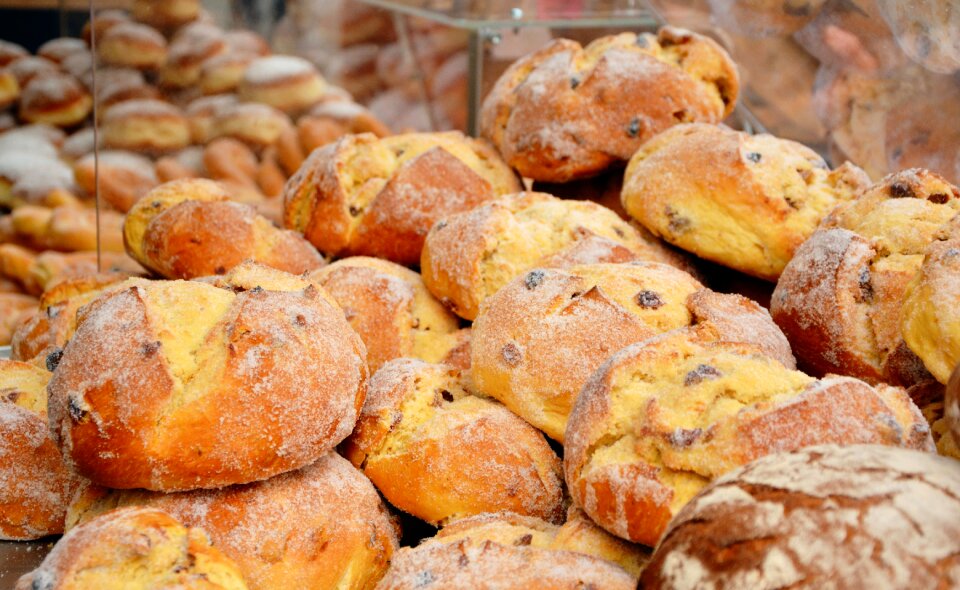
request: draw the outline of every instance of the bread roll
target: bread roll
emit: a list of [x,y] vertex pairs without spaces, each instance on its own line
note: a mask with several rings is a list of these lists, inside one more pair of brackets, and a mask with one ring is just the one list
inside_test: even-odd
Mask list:
[[242,101],[262,103],[271,106],[291,115],[301,113],[320,101],[326,89],[326,82],[313,64],[303,58],[287,55],[275,55],[259,58],[251,63],[247,68],[239,88],[239,95]]
[[430,363],[445,362],[468,337],[459,327],[458,319],[441,305],[427,290],[419,274],[409,269],[388,261],[365,257],[350,257],[309,273],[307,278],[318,283],[337,300],[350,324],[363,340],[367,350],[367,361],[372,375],[387,361],[403,357],[417,358]]
[[457,314],[468,320],[475,319],[481,303],[523,272],[540,267],[564,267],[580,264],[642,260],[685,266],[683,258],[665,247],[653,237],[623,221],[613,212],[591,202],[561,200],[542,193],[523,193],[499,198],[468,211],[447,216],[434,225],[427,236],[421,256],[421,269],[428,288]]
[[200,17],[201,9],[201,0],[134,0],[131,12],[133,17],[138,21],[167,30],[175,29]]
[[19,114],[21,119],[29,123],[39,123],[68,128],[76,126],[85,120],[93,109],[93,99],[84,87],[72,76],[65,74],[37,76],[23,87],[20,97]]
[[132,152],[117,150],[100,150],[96,157],[91,153],[80,158],[74,165],[74,171],[78,184],[89,194],[99,196],[112,207],[122,213],[128,212],[136,202],[159,183],[153,162],[149,159]]
[[109,149],[117,149],[146,152],[152,154],[166,153],[182,149],[190,144],[190,129],[187,119],[179,109],[173,105],[159,100],[145,99],[125,101],[109,108],[103,116],[102,129],[103,146]]
[[[0,109],[5,109],[13,105],[19,100],[21,89],[16,77],[12,72],[5,70],[0,70]],[[15,125],[15,121],[12,123]]]
[[98,57],[104,64],[109,66],[130,67],[143,70],[155,70],[160,68],[167,59],[167,44],[165,38],[155,29],[149,26],[137,23],[127,22],[121,22],[104,31],[102,37],[96,40],[96,48]]
[[[818,230],[798,249],[795,257],[784,270],[771,301],[771,313],[788,337],[802,366],[817,374],[833,372],[854,376],[873,382],[884,381],[908,386],[930,378],[922,363],[904,343],[899,319],[908,284],[920,269],[925,249],[933,241],[952,236],[960,239],[960,191],[937,175],[925,170],[908,170],[886,177],[854,200],[839,206],[825,219]],[[939,377],[945,380],[951,368],[939,370]]]
[[205,179],[186,179],[162,185],[149,193],[130,210],[124,225],[124,240],[128,253],[145,267],[164,277],[186,279],[226,272],[247,260],[296,274],[323,266],[324,261],[314,248],[295,232],[279,229],[249,206],[232,201],[222,186]]
[[485,142],[465,137],[458,132],[398,135],[381,139],[372,134],[349,135],[313,153],[288,183],[285,192],[284,225],[300,232],[323,253],[331,256],[366,255],[384,258],[405,265],[417,265],[427,232],[436,220],[521,189],[518,179]]
[[761,590],[779,588],[946,588],[960,585],[960,503],[952,491],[960,487],[960,464],[952,460],[908,450],[870,445],[839,446],[824,445],[764,457],[722,478],[700,493],[674,520],[642,578],[641,586],[648,589],[715,588],[749,587]]
[[245,264],[212,285],[198,282],[133,280],[101,296],[78,313],[76,333],[68,343],[49,387],[51,428],[66,457],[93,482],[118,489],[141,488],[164,491],[210,488],[265,479],[312,463],[350,434],[363,402],[367,372],[364,347],[332,299],[317,286],[287,273]]
[[196,22],[180,28],[172,39],[168,49],[168,57],[160,72],[160,84],[165,87],[175,89],[192,87],[199,83],[202,63],[207,60],[230,50],[224,36],[223,31],[214,25],[202,22]]
[[831,172],[821,157],[805,146],[768,135],[749,135],[722,127],[702,124],[678,125],[648,141],[632,158],[626,172],[622,201],[627,212],[654,234],[679,247],[707,259],[763,279],[775,281],[803,241],[811,235],[819,223],[836,205],[853,199],[870,182],[863,171],[848,162]]
[[228,93],[235,92],[242,82],[245,71],[258,57],[256,54],[240,51],[229,51],[207,58],[201,63],[200,68],[198,84],[204,95],[213,96],[224,96]]
[[138,490],[120,491],[90,486],[78,493],[68,515],[68,530],[116,507],[141,506],[162,510],[188,526],[201,528],[208,533],[214,545],[235,562],[252,590],[352,588],[371,588],[384,573],[398,545],[398,529],[373,485],[337,453],[328,453],[312,465],[257,483],[220,489],[168,494]]
[[63,531],[67,505],[80,482],[66,467],[50,435],[47,424],[47,397],[45,389],[50,377],[48,372],[32,365],[16,361],[0,360],[0,539],[11,540],[36,539]]
[[584,48],[574,41],[558,38],[540,50],[515,62],[500,78],[481,106],[481,134],[495,145],[507,162],[525,177],[548,182],[562,182],[594,176],[610,168],[622,166],[645,141],[669,127],[686,122],[718,123],[733,111],[740,88],[736,67],[727,53],[711,39],[683,29],[664,27],[655,35],[626,33],[597,39]]
[[29,205],[25,205],[16,209],[11,215],[14,230],[19,238],[40,250],[77,251],[96,251],[99,245],[102,252],[121,252],[123,248],[121,234],[123,216],[114,211],[104,210],[99,213],[99,237],[98,233],[98,213],[93,209],[65,205],[51,209]]
[[672,517],[712,480],[763,455],[821,443],[855,444],[860,443],[880,444],[933,451],[929,426],[904,390],[883,385],[874,387],[853,378],[833,376],[818,380],[788,368],[759,351],[754,344],[732,340],[706,342],[701,334],[678,332],[625,348],[610,358],[586,383],[571,413],[565,445],[565,477],[574,501],[600,526],[623,538],[652,546],[658,542]]
[[397,359],[386,364],[371,378],[366,402],[354,433],[344,444],[344,455],[363,471],[394,506],[434,525],[477,514],[504,510],[554,521],[563,515],[560,462],[541,434],[498,403],[472,393],[460,372],[449,366],[428,364],[414,359]]
[[202,529],[185,527],[163,511],[147,508],[130,508],[112,512],[73,530],[60,539],[38,568],[20,578],[15,586],[16,590],[33,590],[39,588],[54,590],[67,590],[75,588],[182,588],[186,590],[246,590],[247,586],[236,564],[211,545],[209,537]]
[[88,44],[82,39],[69,37],[60,37],[48,41],[42,44],[37,51],[37,55],[58,64],[62,64],[66,59],[73,55],[80,53],[89,52]]
[[23,47],[15,43],[3,40],[0,40],[0,67],[4,67],[18,60],[30,56],[29,52]]
[[226,106],[217,112],[211,123],[210,138],[231,137],[242,141],[256,149],[262,149],[275,143],[283,132],[293,126],[289,117],[280,110],[265,104],[251,103],[240,103]]

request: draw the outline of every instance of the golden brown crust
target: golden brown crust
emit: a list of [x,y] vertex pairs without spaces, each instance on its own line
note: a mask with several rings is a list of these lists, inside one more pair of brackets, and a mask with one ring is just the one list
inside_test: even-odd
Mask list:
[[470,393],[460,372],[449,366],[428,364],[414,359],[398,359],[389,362],[371,378],[366,402],[354,433],[344,445],[344,454],[369,477],[391,504],[428,522],[435,524],[477,514],[504,510],[554,521],[562,519],[562,491],[559,460],[540,433],[494,401]]
[[314,152],[287,184],[285,195],[284,226],[300,231],[323,253],[331,256],[360,255],[376,256],[407,265],[418,264],[425,236],[434,222],[448,215],[469,209],[499,196],[519,190],[519,181],[486,143],[463,136],[458,132],[401,135],[380,139],[372,134],[350,135]]
[[682,29],[664,27],[656,35],[624,33],[597,39],[584,48],[574,41],[559,39],[513,64],[500,78],[481,107],[481,134],[494,143],[507,162],[526,177],[549,182],[561,182],[593,176],[625,162],[648,139],[672,125],[693,121],[718,124],[735,106],[739,85],[736,67],[724,50],[711,39]]
[[109,108],[103,116],[102,133],[104,147],[156,154],[175,151],[183,148],[190,144],[190,130],[188,121],[181,111],[172,104],[152,99],[127,100]]
[[93,109],[93,99],[84,87],[72,76],[66,74],[37,76],[24,86],[20,96],[19,114],[21,119],[29,123],[38,123],[67,128],[76,126],[85,120]]
[[238,90],[240,100],[265,104],[291,115],[302,113],[321,100],[327,88],[326,82],[317,70],[315,66],[305,59],[289,55],[273,55],[258,58],[247,67]]
[[98,56],[103,63],[110,66],[129,67],[147,70],[158,69],[165,61],[167,57],[167,43],[163,36],[150,26],[131,22],[120,22],[108,28],[97,41],[96,46]]
[[[253,289],[239,284],[228,290],[196,282],[132,280],[79,310],[77,331],[67,345],[49,388],[51,427],[66,456],[95,483],[121,489],[139,487],[157,490],[200,489],[259,480],[312,463],[349,434],[363,402],[367,371],[363,344],[348,326],[340,310],[319,287],[288,274],[257,266],[263,277]],[[222,280],[228,288],[234,275],[241,281],[251,271],[242,266]],[[320,358],[323,364],[305,361]]]
[[199,18],[201,10],[201,0],[135,0],[132,4],[131,14],[136,20],[165,30],[172,30]]
[[250,103],[240,103],[228,105],[217,111],[211,125],[210,138],[229,137],[237,139],[259,150],[274,144],[284,131],[292,127],[292,123],[289,117],[282,111],[266,104]]
[[181,28],[177,31],[169,45],[167,59],[160,71],[160,85],[172,89],[188,88],[197,85],[200,79],[201,66],[203,62],[230,50],[222,32],[216,25],[202,22],[197,22]]

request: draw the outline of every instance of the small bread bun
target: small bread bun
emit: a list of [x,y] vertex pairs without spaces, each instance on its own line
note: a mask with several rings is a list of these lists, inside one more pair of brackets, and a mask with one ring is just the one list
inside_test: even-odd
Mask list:
[[61,538],[37,569],[21,577],[15,586],[15,590],[67,590],[75,588],[112,588],[117,586],[152,588],[173,588],[219,590],[246,590],[247,586],[236,564],[211,545],[209,537],[201,528],[186,528],[166,513],[152,508],[126,508],[109,513],[74,529]]
[[112,150],[101,150],[99,154],[99,187],[95,173],[95,159],[93,154],[89,154],[79,159],[74,165],[74,171],[78,184],[89,194],[97,194],[118,212],[127,212],[144,195],[159,183],[153,164],[149,159],[131,152]]
[[89,53],[89,47],[81,38],[61,37],[48,41],[41,45],[37,51],[37,55],[58,64],[62,64],[68,57],[81,53]]
[[313,64],[302,58],[286,55],[275,55],[260,58],[251,63],[245,72],[239,91],[240,100],[266,104],[292,115],[305,111],[318,102],[324,94],[326,83]]
[[324,266],[324,259],[296,232],[279,229],[248,205],[234,202],[223,187],[212,181],[201,179],[186,179],[165,184],[151,191],[129,211],[124,224],[124,241],[128,254],[148,269],[166,278],[187,279],[227,272],[245,261],[251,261],[294,274],[299,274]]
[[29,540],[63,532],[66,508],[79,482],[68,470],[51,438],[47,424],[46,386],[51,376],[48,372],[29,364],[10,360],[0,360],[0,485],[0,540]]
[[6,67],[6,71],[11,72],[16,78],[18,83],[21,88],[25,87],[34,77],[62,74],[61,70],[57,65],[50,61],[42,58],[32,56],[28,56],[15,61]]
[[594,176],[609,168],[622,166],[644,142],[671,126],[686,122],[718,123],[733,111],[740,88],[736,67],[728,54],[711,39],[683,29],[664,27],[655,35],[626,33],[597,39],[584,48],[574,41],[558,38],[540,50],[515,62],[500,78],[483,103],[480,118],[482,135],[494,144],[507,162],[525,177],[548,182],[562,182]]
[[125,255],[108,252],[101,252],[99,257],[96,251],[62,253],[53,251],[48,251],[38,254],[28,249],[9,243],[0,245],[0,274],[21,284],[27,293],[39,296],[48,288],[62,280],[97,274],[100,260],[105,272],[122,271],[133,273],[143,272],[141,268]]
[[427,236],[421,256],[421,267],[425,283],[434,295],[465,319],[474,320],[481,303],[517,276],[533,268],[574,266],[580,264],[642,260],[685,266],[683,257],[670,250],[643,230],[638,230],[604,207],[591,202],[561,200],[543,193],[521,193],[490,201],[470,210],[444,218],[433,226]]
[[[11,215],[14,230],[20,240],[33,246],[39,250],[55,250],[68,252],[79,251],[96,251],[98,247],[98,227],[97,212],[92,209],[66,205],[50,209],[38,206],[25,205],[15,209]],[[103,252],[123,252],[120,230],[123,222],[122,216],[112,211],[100,211],[99,220],[100,235],[99,246]]]
[[345,456],[368,476],[389,502],[398,508],[434,525],[477,514],[504,510],[557,522],[563,515],[560,461],[540,433],[496,402],[467,391],[461,372],[446,365],[428,364],[415,359],[396,359],[385,364],[370,380],[367,398],[355,431],[343,446]]
[[236,562],[251,590],[269,590],[281,588],[371,588],[386,570],[393,554],[398,548],[398,529],[372,484],[337,453],[329,453],[310,466],[249,485],[171,494],[152,493],[139,490],[119,491],[90,486],[78,494],[70,510],[67,526],[71,528],[116,507],[147,506],[167,512],[188,526],[203,528],[222,552]]
[[121,23],[126,23],[131,21],[128,11],[117,9],[96,10],[95,18],[88,20],[84,25],[81,36],[88,46],[93,46],[94,36],[98,44],[102,39],[103,34],[110,28]]
[[446,216],[467,210],[489,200],[521,190],[518,179],[485,142],[465,137],[460,132],[406,134],[379,139],[373,134],[350,135],[314,152],[286,185],[284,225],[302,232],[323,253],[334,256],[357,255],[376,256],[407,265],[419,264],[424,239],[433,223]]
[[201,0],[134,0],[132,8],[132,15],[138,21],[167,31],[174,30],[201,17]]
[[[926,170],[912,169],[888,176],[853,200],[840,205],[824,220],[820,227],[798,250],[783,272],[771,299],[771,314],[786,334],[803,366],[815,374],[836,373],[854,376],[872,382],[882,381],[909,386],[931,378],[922,363],[906,345],[901,331],[900,316],[908,285],[921,268],[926,248],[936,240],[960,237],[960,191],[941,177]],[[938,377],[945,381],[953,365],[938,368]]]
[[142,70],[155,70],[160,68],[165,62],[167,58],[167,41],[158,31],[147,25],[129,22],[116,24],[105,31],[101,38],[97,40],[97,55],[104,64],[109,66],[130,67]]
[[255,54],[236,51],[229,51],[209,58],[203,61],[200,67],[198,84],[204,95],[215,95],[233,92],[239,87],[243,79],[244,74],[251,63],[259,57]]
[[354,330],[359,334],[367,349],[367,361],[372,375],[387,361],[403,357],[412,357],[431,363],[444,362],[462,342],[464,336],[459,329],[458,319],[441,305],[427,290],[419,274],[402,266],[380,259],[365,257],[352,257],[341,260],[308,274],[307,279],[317,282],[336,299]]
[[19,100],[21,89],[15,75],[11,72],[7,70],[0,70],[0,111],[7,108]]
[[140,99],[124,101],[109,108],[103,116],[102,130],[103,146],[109,149],[120,149],[153,153],[163,153],[178,150],[190,145],[190,129],[187,119],[180,110],[172,104],[158,100]]
[[658,542],[672,517],[712,480],[759,457],[818,443],[857,444],[880,444],[932,451],[934,447],[928,424],[904,390],[883,385],[875,387],[853,378],[832,376],[819,380],[789,369],[743,340],[705,341],[702,334],[684,331],[627,347],[611,357],[586,383],[571,413],[565,443],[565,478],[574,501],[599,525],[622,538],[652,546]]
[[673,127],[647,142],[631,159],[626,172],[622,196],[623,205],[628,213],[654,234],[679,247],[704,258],[766,280],[775,281],[803,241],[813,233],[821,219],[840,203],[851,200],[870,183],[864,172],[848,162],[831,172],[817,153],[801,144],[767,135],[749,135],[718,126],[702,124],[686,124]]
[[[14,277],[0,276],[4,284],[4,291],[0,293],[0,346],[9,345],[18,326],[32,316],[36,310],[37,301],[34,297],[21,293],[22,287]],[[2,267],[4,263],[4,254],[0,253],[0,275],[4,274]]]
[[30,56],[30,53],[23,47],[15,43],[3,40],[0,40],[0,67],[5,67],[18,60]]
[[31,80],[23,89],[20,99],[19,117],[30,123],[39,123],[62,127],[74,127],[86,119],[93,107],[93,99],[83,86],[72,76],[64,74],[38,76]]
[[199,145],[204,145],[213,139],[213,122],[220,113],[238,103],[236,96],[229,94],[206,96],[200,97],[190,102],[186,107],[184,111],[189,120],[192,142]]
[[250,147],[240,141],[230,138],[219,138],[210,142],[203,150],[202,159],[206,173],[205,176],[232,185],[243,184],[255,186],[259,163],[256,155]]
[[258,56],[267,56],[272,52],[269,43],[260,35],[254,31],[243,29],[236,29],[225,32],[224,37],[229,46],[232,53],[246,53]]
[[261,480],[311,464],[350,434],[363,403],[367,372],[364,346],[332,299],[319,287],[289,274],[256,265],[243,265],[211,285],[194,281],[146,281],[135,279],[103,295],[78,313],[76,333],[66,346],[49,387],[50,424],[56,440],[77,471],[100,485],[120,489],[139,488],[166,491],[212,488]]
[[293,126],[292,120],[283,112],[266,104],[248,103],[241,103],[227,106],[217,112],[211,124],[211,138],[231,137],[246,143],[255,149],[260,150],[275,143],[283,132]]
[[953,491],[960,487],[960,462],[930,454],[875,445],[823,445],[764,457],[716,481],[689,503],[673,522],[642,577],[641,586],[650,589],[747,587],[763,590],[793,586],[807,588],[949,588],[960,583],[957,573],[960,562],[960,503]]
[[229,47],[220,28],[214,25],[201,22],[196,22],[179,29],[169,45],[168,57],[160,71],[160,84],[165,87],[175,89],[186,88],[196,85],[200,79],[202,62],[228,51]]
[[367,108],[351,100],[327,100],[313,107],[307,115],[298,120],[298,125],[302,124],[306,126],[319,124],[323,122],[331,123],[340,128],[339,135],[330,139],[332,141],[346,134],[372,133],[380,137],[391,135],[390,129],[383,123]]

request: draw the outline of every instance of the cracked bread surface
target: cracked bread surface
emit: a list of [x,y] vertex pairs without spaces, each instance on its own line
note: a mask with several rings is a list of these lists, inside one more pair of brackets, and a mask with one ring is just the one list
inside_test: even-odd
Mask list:
[[682,590],[690,589],[755,588],[759,590],[779,588],[952,588],[960,584],[960,462],[911,450],[873,445],[824,445],[763,457],[717,480],[691,501],[671,524],[642,578],[643,588]]

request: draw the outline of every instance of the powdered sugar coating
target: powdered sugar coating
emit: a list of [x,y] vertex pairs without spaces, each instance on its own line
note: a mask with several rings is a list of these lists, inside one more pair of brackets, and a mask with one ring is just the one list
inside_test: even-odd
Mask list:
[[244,82],[248,84],[261,85],[269,85],[276,84],[290,78],[319,75],[315,66],[305,59],[289,55],[274,55],[260,58],[252,62],[247,68],[244,75]]

